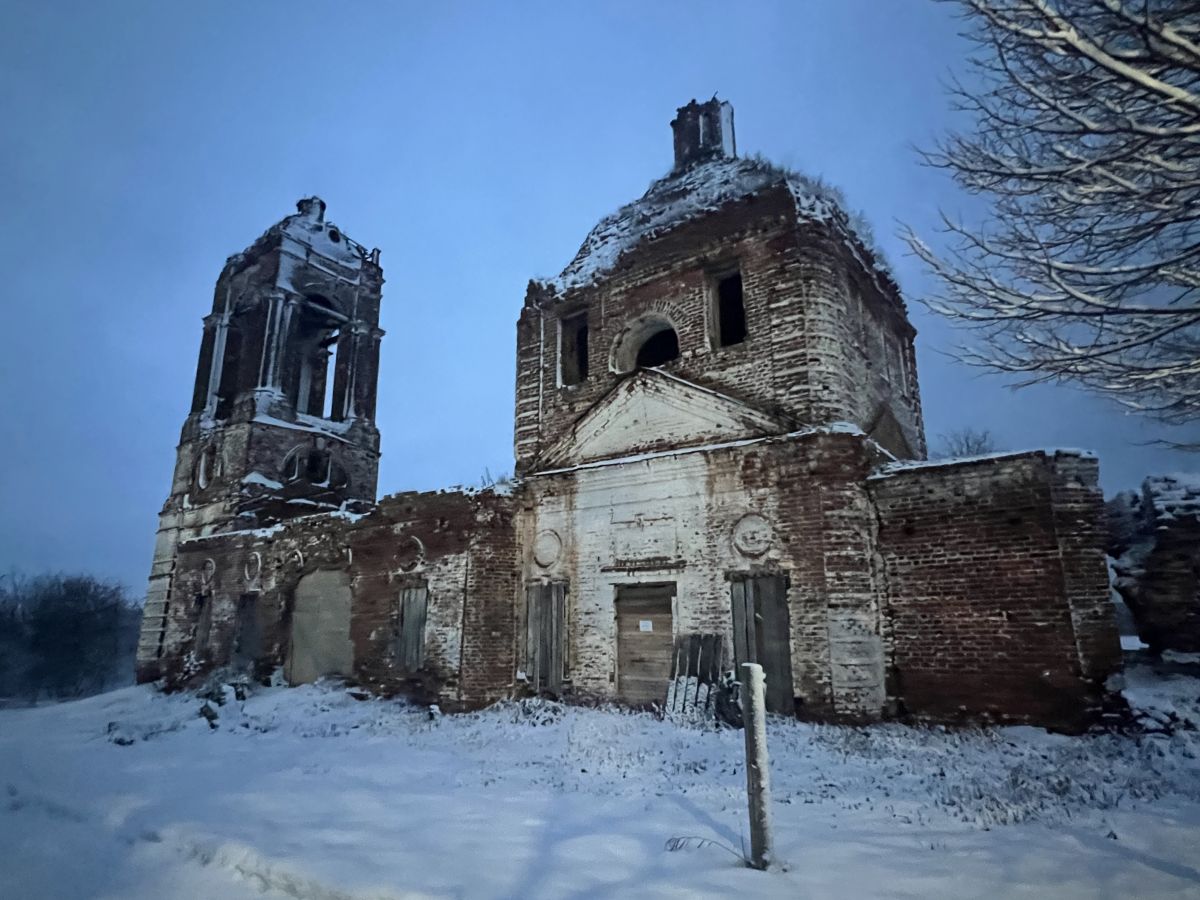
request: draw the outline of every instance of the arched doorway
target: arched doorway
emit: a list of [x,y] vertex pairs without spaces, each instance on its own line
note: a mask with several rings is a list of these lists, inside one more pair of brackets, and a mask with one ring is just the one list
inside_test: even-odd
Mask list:
[[286,669],[287,681],[293,685],[312,682],[324,675],[351,675],[353,671],[353,648],[350,638],[351,593],[349,576],[345,572],[330,570],[318,570],[302,577],[295,588],[290,645]]

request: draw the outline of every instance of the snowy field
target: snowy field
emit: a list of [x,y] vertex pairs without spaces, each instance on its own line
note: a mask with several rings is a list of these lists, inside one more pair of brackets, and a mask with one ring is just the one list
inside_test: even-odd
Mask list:
[[[508,704],[470,715],[437,717],[400,703],[356,699],[338,685],[261,689],[242,703],[230,694],[212,730],[193,695],[162,696],[147,688],[130,688],[74,703],[0,713],[0,898],[130,898],[671,897],[937,898],[1200,897],[1200,681],[1184,665],[1157,676],[1144,666],[1130,670],[1127,694],[1154,733],[1064,737],[1029,728],[959,731],[886,725],[862,729],[773,721],[769,727],[778,867],[772,872],[749,871],[735,857],[746,830],[741,732],[660,721],[649,715],[564,707],[546,703]],[[677,837],[703,838],[675,851],[664,848]]]

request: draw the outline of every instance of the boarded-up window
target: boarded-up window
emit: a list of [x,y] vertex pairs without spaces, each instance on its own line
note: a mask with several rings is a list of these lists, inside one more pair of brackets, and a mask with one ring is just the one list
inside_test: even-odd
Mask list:
[[250,668],[261,655],[261,631],[258,615],[258,593],[247,593],[240,597],[237,611],[234,653],[234,663],[236,668]]
[[566,582],[530,585],[527,590],[527,649],[526,670],[529,681],[536,692],[546,691],[557,694],[561,691],[567,665],[566,598]]
[[787,603],[787,579],[781,575],[740,575],[732,577],[731,594],[734,647],[738,679],[742,677],[741,664],[746,662],[759,663],[763,668],[766,681],[766,704],[769,711],[790,715],[794,713],[794,704],[791,663],[790,622]]
[[403,587],[399,596],[394,637],[394,657],[397,665],[402,669],[409,672],[416,672],[423,667],[425,660],[425,629],[427,617],[428,597],[428,586],[423,583]]
[[199,658],[207,655],[212,622],[212,613],[213,599],[211,595],[200,594],[196,595],[196,604],[199,609],[199,614],[196,627],[193,648],[195,653]]

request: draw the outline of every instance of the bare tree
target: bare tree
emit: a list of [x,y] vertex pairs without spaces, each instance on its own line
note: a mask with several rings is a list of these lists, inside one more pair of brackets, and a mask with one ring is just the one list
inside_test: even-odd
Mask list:
[[0,580],[0,696],[62,699],[83,696],[133,682],[133,666],[141,609],[128,600],[121,586],[84,575],[42,575],[27,579],[12,575]]
[[949,432],[940,436],[937,457],[943,458],[977,456],[995,452],[997,448],[997,444],[990,430],[966,427]]
[[1019,374],[1021,385],[1053,380],[1074,381],[1164,422],[1179,424],[1200,420],[1200,3],[1195,0],[946,0],[959,6],[976,50],[970,61],[977,79],[950,85],[956,107],[974,116],[974,130],[952,135],[924,157],[930,164],[948,170],[963,188],[988,200],[989,215],[978,229],[942,216],[950,247],[941,254],[909,230],[904,237],[939,279],[940,291],[923,302],[957,323],[981,330],[982,340],[958,353],[960,359],[995,371]]

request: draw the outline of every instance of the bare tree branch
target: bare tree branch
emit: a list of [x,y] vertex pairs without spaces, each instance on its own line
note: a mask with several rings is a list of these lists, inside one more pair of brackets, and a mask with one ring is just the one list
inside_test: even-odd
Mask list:
[[928,165],[947,170],[964,190],[987,199],[991,212],[977,228],[942,217],[947,249],[939,252],[910,229],[902,236],[939,281],[940,290],[922,300],[929,308],[978,333],[979,341],[956,354],[961,360],[996,371],[1021,375],[1024,383],[1074,381],[1152,417],[1176,424],[1200,420],[1200,0],[941,0],[957,4],[976,50],[969,61],[976,80],[949,83],[953,105],[975,118],[973,131],[951,135],[921,156]]

